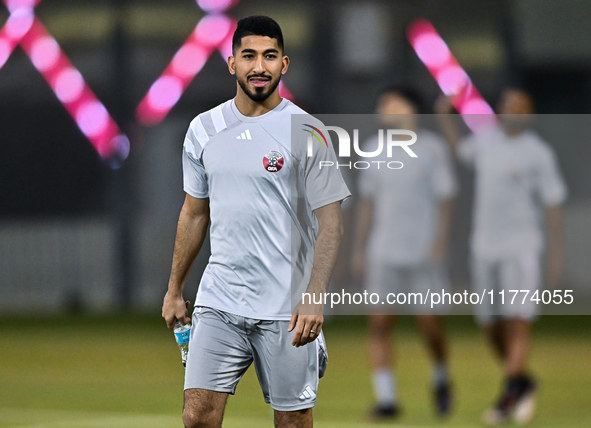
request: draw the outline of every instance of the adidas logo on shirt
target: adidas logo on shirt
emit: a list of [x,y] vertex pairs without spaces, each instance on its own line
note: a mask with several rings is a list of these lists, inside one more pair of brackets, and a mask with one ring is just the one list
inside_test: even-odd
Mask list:
[[246,140],[252,140],[251,135],[249,129],[245,130],[247,131],[241,133],[240,135],[236,137],[237,139]]

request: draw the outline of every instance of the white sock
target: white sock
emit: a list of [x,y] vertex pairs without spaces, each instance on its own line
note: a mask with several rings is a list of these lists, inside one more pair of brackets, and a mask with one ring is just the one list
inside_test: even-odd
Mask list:
[[448,383],[448,373],[446,365],[442,363],[438,363],[433,365],[432,380],[434,386],[442,385]]
[[393,371],[389,369],[382,368],[373,371],[373,381],[374,393],[379,405],[384,406],[392,405],[396,403],[396,380]]

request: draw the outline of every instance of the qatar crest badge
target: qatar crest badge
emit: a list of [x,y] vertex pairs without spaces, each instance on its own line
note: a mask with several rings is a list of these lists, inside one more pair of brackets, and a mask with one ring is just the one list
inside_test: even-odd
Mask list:
[[263,165],[266,171],[270,172],[275,173],[281,170],[284,164],[284,158],[282,154],[276,151],[270,151],[264,156],[263,161]]

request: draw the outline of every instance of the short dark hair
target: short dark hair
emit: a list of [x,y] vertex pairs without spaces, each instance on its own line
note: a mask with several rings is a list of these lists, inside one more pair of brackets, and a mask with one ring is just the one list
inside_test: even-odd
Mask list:
[[393,94],[397,95],[401,97],[414,106],[418,113],[424,113],[424,103],[421,97],[418,92],[413,88],[408,86],[402,85],[390,85],[382,88],[379,93],[377,99],[378,102],[385,95],[389,94]]
[[518,84],[508,84],[510,85],[504,86],[494,101],[495,101],[494,105],[498,106],[503,98],[507,92],[511,91],[520,92],[527,96],[529,98],[533,105],[535,105],[535,101],[534,97],[529,89],[527,89],[524,85]]
[[232,41],[232,50],[235,52],[241,45],[242,38],[253,35],[256,36],[265,36],[277,40],[277,44],[282,52],[284,49],[284,45],[282,32],[278,22],[267,16],[255,15],[240,19],[237,24],[237,27],[234,33]]

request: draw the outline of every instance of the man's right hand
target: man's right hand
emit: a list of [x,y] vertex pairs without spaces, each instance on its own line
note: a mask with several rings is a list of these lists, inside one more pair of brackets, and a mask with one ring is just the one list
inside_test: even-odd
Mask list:
[[188,324],[191,320],[187,313],[190,305],[190,301],[184,301],[182,295],[177,296],[171,295],[168,291],[164,298],[162,310],[162,317],[164,318],[169,329],[173,330],[177,319],[183,325]]
[[454,107],[450,97],[444,95],[440,95],[435,102],[434,107],[434,112],[437,114],[449,114],[453,113],[454,109]]

